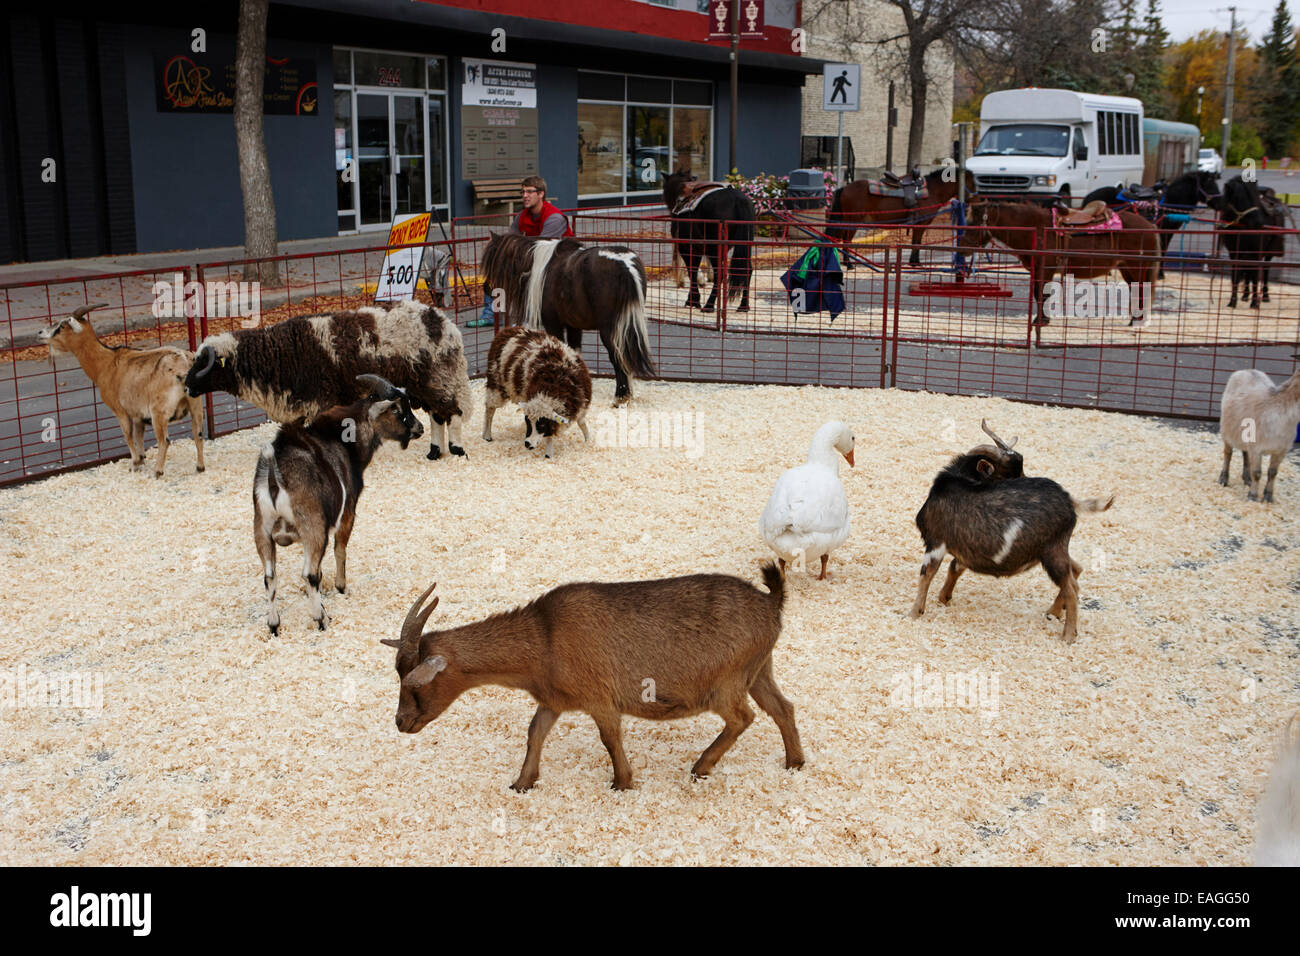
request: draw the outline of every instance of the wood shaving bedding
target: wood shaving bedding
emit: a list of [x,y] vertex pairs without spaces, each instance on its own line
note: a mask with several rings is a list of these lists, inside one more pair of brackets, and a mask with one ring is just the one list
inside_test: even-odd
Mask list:
[[[611,410],[613,381],[596,381],[589,445],[566,433],[552,462],[523,449],[521,417],[503,409],[492,445],[471,437],[466,460],[426,462],[422,447],[383,447],[370,469],[350,549],[349,594],[326,593],[331,629],[317,633],[306,609],[299,548],[281,549],[281,637],[268,640],[261,575],[250,534],[252,470],[271,425],[226,436],[207,444],[208,472],[195,475],[191,442],[175,443],[164,480],[129,474],[126,460],[0,492],[0,674],[102,675],[103,708],[0,708],[0,861],[9,864],[734,864],[1248,864],[1258,802],[1284,720],[1300,706],[1295,660],[1300,653],[1300,461],[1292,454],[1278,475],[1275,506],[1246,502],[1236,463],[1230,487],[1216,485],[1221,450],[1216,435],[1131,416],[897,391],[639,383],[625,429]],[[794,572],[774,672],[795,709],[809,763],[801,772],[785,772],[777,727],[761,712],[707,781],[691,783],[689,767],[721,725],[713,714],[675,722],[624,721],[636,790],[612,792],[610,761],[588,716],[564,714],[545,744],[539,786],[525,795],[507,790],[522,761],[532,700],[505,688],[474,689],[416,736],[396,732],[397,676],[381,637],[395,637],[409,602],[436,578],[441,601],[430,626],[469,623],[573,579],[629,580],[717,570],[753,579],[767,554],[755,524],[774,480],[803,457],[815,428],[834,417],[850,422],[859,438],[858,467],[842,469],[854,526],[825,583]],[[1055,593],[1041,569],[1007,580],[965,574],[949,607],[937,604],[937,584],[922,619],[908,620],[922,549],[912,520],[936,471],[953,455],[983,441],[981,416],[1025,453],[1027,472],[1057,477],[1075,497],[1118,493],[1111,511],[1079,518],[1071,552],[1082,565],[1079,642],[1060,644],[1061,623],[1043,616]],[[654,450],[636,446],[649,415],[680,415],[702,428],[698,447]],[[983,693],[955,692],[958,677]]]

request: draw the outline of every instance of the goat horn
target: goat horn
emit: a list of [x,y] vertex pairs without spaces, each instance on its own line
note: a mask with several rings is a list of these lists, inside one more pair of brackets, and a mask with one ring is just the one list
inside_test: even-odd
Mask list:
[[436,587],[436,581],[414,602],[407,614],[401,630],[401,642],[404,646],[409,643],[417,642],[422,634],[424,625],[430,615],[438,603],[437,597],[425,608],[421,610],[423,603]]
[[84,305],[75,309],[72,313],[72,317],[80,320],[90,311],[99,308],[107,307],[109,303],[100,303]]
[[200,354],[206,351],[207,357],[207,364],[201,370],[196,373],[196,378],[201,378],[207,374],[211,369],[215,361],[215,350],[209,346],[200,349]]
[[382,399],[394,399],[398,397],[397,390],[393,384],[381,376],[369,373],[356,376],[356,381],[370,387],[373,395]]
[[986,420],[981,419],[981,427],[984,432],[995,441],[995,442],[1003,451],[1010,452],[1015,444],[1018,440],[1018,436],[1014,437],[1010,443],[1005,442],[992,431],[987,425]]

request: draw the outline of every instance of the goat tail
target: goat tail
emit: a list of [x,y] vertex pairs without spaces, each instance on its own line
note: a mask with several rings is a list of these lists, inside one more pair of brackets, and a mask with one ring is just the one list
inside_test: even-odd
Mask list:
[[1111,495],[1110,497],[1105,499],[1099,498],[1092,498],[1081,500],[1075,499],[1071,496],[1071,502],[1076,514],[1093,513],[1103,512],[1109,509],[1115,500],[1115,496]]
[[541,312],[542,293],[545,281],[546,271],[560,240],[554,239],[546,239],[535,242],[531,251],[531,266],[528,274],[525,299],[525,325],[530,328],[542,329]]
[[769,561],[762,566],[762,573],[764,582],[777,609],[781,609],[785,600],[785,580],[776,563]]
[[625,261],[626,271],[623,275],[626,283],[622,298],[624,303],[614,324],[610,338],[613,351],[624,373],[630,376],[641,378],[654,377],[657,373],[649,353],[649,340],[645,299],[645,278],[638,261]]

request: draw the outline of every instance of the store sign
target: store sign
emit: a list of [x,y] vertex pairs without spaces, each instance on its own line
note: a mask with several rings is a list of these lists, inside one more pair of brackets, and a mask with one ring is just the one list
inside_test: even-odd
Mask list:
[[731,32],[731,4],[739,1],[739,34],[742,39],[764,39],[764,0],[709,0],[710,29],[708,40],[730,40]]
[[[217,44],[214,37],[209,52],[154,53],[154,70],[157,111],[171,113],[233,113],[236,83],[234,44]],[[318,115],[318,94],[315,59],[267,55],[264,83],[263,113],[267,115]]]
[[375,302],[384,301],[413,300],[421,268],[425,247],[419,246],[397,249],[392,247],[412,243],[421,243],[426,240],[431,220],[431,213],[398,216],[393,220],[388,239],[388,251],[382,264],[375,296]]
[[537,105],[537,64],[471,59],[463,59],[462,106],[497,108],[518,108],[535,109]]

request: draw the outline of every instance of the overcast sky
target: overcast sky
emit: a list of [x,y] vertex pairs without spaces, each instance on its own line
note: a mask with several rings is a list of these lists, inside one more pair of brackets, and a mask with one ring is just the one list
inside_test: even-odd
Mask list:
[[[1162,19],[1173,41],[1184,40],[1202,30],[1211,29],[1227,33],[1230,22],[1228,3],[1211,0],[1162,0]],[[1245,0],[1236,5],[1238,22],[1248,30],[1253,42],[1257,44],[1270,27],[1276,0]],[[1294,24],[1296,16],[1296,4],[1288,0]],[[1145,4],[1139,3],[1138,10],[1145,10]]]

